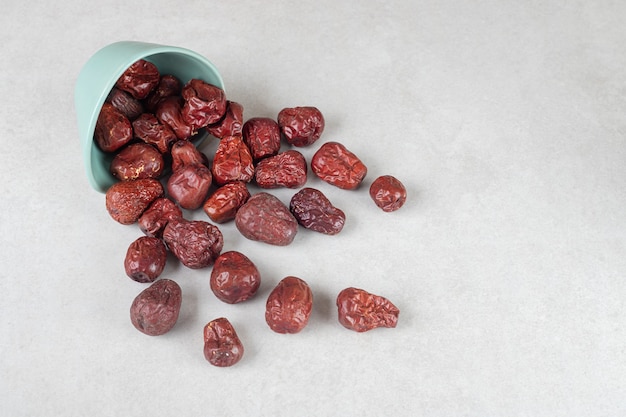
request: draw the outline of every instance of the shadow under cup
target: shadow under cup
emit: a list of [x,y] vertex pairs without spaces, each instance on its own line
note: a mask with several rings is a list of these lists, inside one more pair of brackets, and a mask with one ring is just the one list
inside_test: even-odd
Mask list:
[[[99,149],[93,139],[97,119],[103,104],[117,80],[128,67],[140,59],[155,63],[161,75],[170,74],[175,76],[184,84],[195,78],[224,89],[222,78],[214,65],[204,57],[190,50],[182,48],[141,42],[124,41],[108,45],[97,52],[85,63],[78,76],[75,88],[75,107],[82,150],[83,161],[90,185],[96,190],[103,193],[118,180],[113,177],[109,170],[114,154],[106,153]],[[192,141],[198,147],[208,135],[203,130]]]

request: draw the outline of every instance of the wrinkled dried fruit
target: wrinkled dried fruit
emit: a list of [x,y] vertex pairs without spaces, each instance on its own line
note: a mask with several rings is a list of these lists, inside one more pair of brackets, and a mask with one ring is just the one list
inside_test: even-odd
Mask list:
[[323,144],[320,148],[314,155],[311,161],[311,166],[313,171],[319,178],[328,183],[343,189],[351,190],[357,188],[367,174],[367,168],[356,155],[346,149],[344,145],[336,142],[328,142]]
[[364,332],[379,327],[387,327],[392,328],[396,327],[399,313],[399,309],[384,297],[372,294],[364,290],[351,287],[345,289],[340,292],[337,298],[336,304],[338,308],[338,320],[344,327],[357,332]]
[[244,347],[231,323],[225,318],[218,318],[210,322],[205,326],[203,334],[204,336],[204,355],[207,361],[215,366],[222,367],[227,367],[236,364],[242,357],[244,353]]
[[294,146],[301,147],[311,145],[320,138],[325,126],[325,122],[322,113],[315,107],[302,107],[286,108],[280,111],[277,118],[281,131],[288,143]]
[[229,251],[221,254],[216,260],[211,271],[210,284],[210,288],[217,298],[227,303],[232,304],[238,303],[247,300],[256,294],[261,282],[260,274],[254,263],[247,257],[241,253],[236,251]]
[[111,217],[119,223],[127,225],[135,223],[150,204],[158,198],[163,196],[164,190],[160,182],[154,179],[139,179],[137,180],[124,181],[113,184],[106,192],[106,208]]
[[140,100],[146,98],[151,91],[158,85],[160,77],[158,69],[153,63],[140,59],[134,63],[127,69],[125,71],[116,82],[116,87],[131,94],[135,98]]
[[154,147],[145,143],[135,143],[129,145],[118,152],[111,162],[110,169],[113,176],[122,181],[147,178],[159,178],[163,172],[164,168],[164,162],[162,154]]
[[249,150],[240,136],[229,136],[220,140],[220,141],[213,160],[212,171],[215,182],[219,185],[223,185],[229,182],[239,181],[250,182],[254,175],[254,169],[253,160]]
[[166,154],[169,150],[172,144],[178,139],[172,129],[167,125],[162,124],[154,115],[148,113],[144,113],[132,122],[132,127],[135,137],[143,141],[148,144],[155,146],[162,154]]
[[167,257],[167,253],[165,245],[160,239],[153,237],[143,236],[132,242],[127,251],[124,263],[125,271],[128,276],[135,281],[142,283],[147,283],[155,281],[162,273],[166,264]]
[[185,166],[190,165],[204,164],[205,160],[203,154],[197,149],[193,143],[186,140],[179,140],[172,145],[171,152],[171,169],[175,172]]
[[132,124],[127,117],[110,103],[104,103],[99,114],[96,124],[94,134],[94,139],[99,148],[105,152],[114,152],[121,148],[132,140],[133,136]]
[[189,268],[196,269],[203,268],[212,265],[220,253],[223,247],[223,236],[220,230],[215,226],[207,222],[198,220],[191,221],[181,218],[170,220],[166,226],[163,233],[163,238],[168,248],[180,261],[184,265]]
[[194,210],[201,207],[208,195],[212,180],[211,171],[205,165],[199,164],[194,164],[190,165],[185,165],[172,173],[167,182],[167,189],[169,196],[177,202],[183,209]]
[[271,292],[267,300],[265,318],[267,323],[272,330],[278,333],[299,333],[307,324],[312,310],[313,296],[310,288],[304,280],[292,276],[288,276],[279,282],[277,286]]
[[298,188],[304,185],[307,180],[307,163],[304,156],[299,152],[295,150],[289,150],[273,156],[268,157],[260,161],[257,165],[255,173],[255,181],[259,187],[268,189],[281,187],[294,188]]
[[219,121],[206,127],[206,131],[211,135],[220,139],[229,136],[242,136],[243,112],[243,107],[241,104],[231,101],[227,101],[226,112],[222,119]]
[[270,118],[256,117],[246,121],[242,128],[243,140],[249,148],[254,160],[259,160],[266,157],[275,155],[279,152],[281,144],[280,141],[280,129],[276,121]]
[[403,184],[396,178],[390,175],[385,175],[377,178],[371,184],[369,191],[370,196],[376,205],[384,211],[387,212],[392,212],[397,210],[403,206],[407,197],[407,191]]
[[341,231],[345,223],[345,215],[343,211],[335,207],[322,192],[314,188],[306,187],[295,194],[290,201],[290,210],[300,225],[306,228],[323,234],[334,235]]
[[211,124],[218,122],[224,115],[226,111],[227,101],[223,90],[200,79],[191,79],[183,88],[181,94],[184,100],[184,102],[181,114],[186,124],[197,130]]
[[183,99],[179,96],[171,96],[162,99],[157,106],[155,114],[158,120],[163,124],[168,125],[175,134],[178,139],[185,140],[193,136],[196,132],[193,127],[186,123],[182,116]]
[[166,74],[161,76],[157,86],[144,100],[145,109],[151,112],[155,112],[160,101],[164,98],[172,96],[180,95],[182,89],[182,85],[180,81],[176,76],[170,74]]
[[216,190],[204,203],[203,209],[207,215],[213,222],[222,223],[234,219],[237,211],[249,198],[250,194],[244,182],[239,181],[226,184]]
[[167,198],[163,197],[157,199],[146,209],[138,220],[138,224],[141,231],[148,236],[161,238],[164,228],[170,220],[175,219],[182,218],[183,216],[181,209],[172,201]]
[[132,121],[141,115],[144,111],[142,103],[130,94],[117,88],[113,88],[107,97],[106,102],[110,103],[129,119]]
[[284,246],[290,244],[293,240],[297,232],[298,224],[296,220],[287,207],[276,197],[264,192],[253,195],[237,212],[235,218],[235,223],[237,228],[243,236],[251,240],[264,242],[273,245]]
[[130,309],[130,315],[131,321],[136,329],[145,334],[152,336],[156,336],[164,334],[171,330],[178,320],[182,299],[182,292],[180,286],[174,281],[167,279],[160,279],[141,292],[134,300]]

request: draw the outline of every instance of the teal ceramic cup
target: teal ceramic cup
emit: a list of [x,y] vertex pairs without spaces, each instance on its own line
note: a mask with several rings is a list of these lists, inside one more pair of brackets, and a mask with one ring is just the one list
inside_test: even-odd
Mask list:
[[[204,57],[193,51],[178,47],[131,41],[123,41],[108,45],[99,50],[85,63],[78,76],[75,86],[75,108],[84,165],[90,185],[96,190],[103,193],[116,181],[108,169],[114,156],[100,150],[93,139],[97,119],[103,104],[117,80],[128,67],[140,59],[154,63],[162,74],[173,74],[184,84],[194,77],[224,89],[223,80],[215,66]],[[206,137],[207,133],[201,133],[194,141],[197,147]]]

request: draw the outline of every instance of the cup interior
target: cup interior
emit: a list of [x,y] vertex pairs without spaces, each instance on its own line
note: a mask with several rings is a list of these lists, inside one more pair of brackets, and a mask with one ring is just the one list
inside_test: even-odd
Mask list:
[[[220,88],[224,89],[223,81],[216,67],[204,57],[191,50],[177,47],[138,42],[125,41],[108,45],[97,52],[86,62],[78,76],[75,89],[75,107],[86,172],[90,185],[96,190],[103,193],[114,183],[118,181],[110,174],[109,167],[114,155],[101,151],[93,139],[97,119],[103,104],[117,80],[127,68],[139,59],[144,59],[155,64],[161,74],[173,74],[184,84],[193,78],[201,79]],[[206,138],[207,134],[202,131],[193,139],[197,147]]]

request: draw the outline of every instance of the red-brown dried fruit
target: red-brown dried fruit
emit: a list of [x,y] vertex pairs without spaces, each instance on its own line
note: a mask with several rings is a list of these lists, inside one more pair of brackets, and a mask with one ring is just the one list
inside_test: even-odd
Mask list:
[[369,193],[375,204],[385,212],[392,212],[397,210],[403,206],[406,201],[407,195],[406,187],[396,178],[390,175],[384,175],[375,179],[370,186]]
[[186,124],[192,127],[195,131],[208,125],[219,121],[225,115],[227,101],[223,90],[200,79],[191,79],[183,88],[181,94],[184,100],[184,103],[181,112],[182,117]]
[[235,223],[237,228],[243,236],[251,240],[258,241],[279,246],[286,246],[292,242],[297,232],[298,224],[296,220],[287,207],[276,197],[268,193],[262,192],[251,196],[248,200],[237,212],[235,218]]
[[254,160],[259,160],[266,157],[278,154],[281,145],[280,140],[280,129],[276,121],[270,118],[256,117],[246,121],[242,129],[243,139],[250,150]]
[[240,361],[244,353],[244,347],[233,326],[227,319],[222,317],[211,321],[205,327],[203,332],[204,340],[204,355],[207,361],[215,366],[222,367],[228,367],[233,365]]
[[314,188],[306,187],[295,194],[290,201],[290,210],[300,225],[308,229],[321,233],[329,235],[335,235],[341,231],[345,223],[345,215],[343,211],[335,207],[322,192]]
[[312,310],[313,298],[312,291],[305,281],[297,277],[289,276],[281,280],[268,297],[266,304],[266,308],[265,319],[270,328],[275,332],[284,334],[287,333],[298,333],[307,325]]
[[156,336],[164,334],[171,330],[178,320],[182,299],[182,292],[180,287],[176,282],[169,279],[160,279],[152,284],[141,292],[134,300],[130,309],[130,315],[131,321],[134,327],[141,332],[147,335]]
[[180,261],[184,265],[189,268],[198,269],[212,265],[220,253],[223,247],[223,236],[220,230],[215,226],[207,222],[199,220],[191,221],[181,218],[170,220],[163,231],[163,238],[168,248]]
[[364,290],[352,287],[350,287],[341,291],[338,296],[336,302],[338,309],[338,320],[344,327],[357,332],[365,332],[380,327],[385,327],[392,328],[396,327],[399,313],[399,309],[387,299],[381,296],[372,294]]
[[226,303],[233,304],[247,300],[255,295],[260,285],[261,281],[260,273],[255,265],[248,257],[241,253],[236,251],[229,251],[223,253],[216,259],[211,271],[210,284],[210,288],[217,298]]
[[197,131],[190,125],[186,123],[182,116],[182,111],[184,100],[179,96],[171,96],[162,99],[157,106],[155,114],[158,120],[163,124],[168,125],[175,134],[178,139],[183,140],[191,138]]
[[116,87],[131,94],[135,98],[140,100],[146,98],[151,91],[158,85],[160,77],[158,69],[153,63],[140,59],[131,65],[119,78],[116,83]]
[[213,160],[212,171],[215,182],[219,185],[223,185],[229,182],[239,181],[250,182],[254,175],[254,169],[253,160],[249,150],[240,136],[229,136],[220,140],[220,141]]
[[159,178],[163,172],[164,168],[164,162],[162,154],[154,147],[145,143],[133,143],[120,150],[113,159],[110,166],[111,174],[116,178],[122,181],[147,178]]
[[205,160],[204,156],[195,146],[192,142],[185,140],[179,140],[174,143],[171,148],[171,169],[175,172],[185,166],[190,165],[204,164]]
[[307,163],[305,157],[299,152],[295,150],[288,150],[273,156],[267,157],[259,162],[256,167],[255,176],[255,181],[259,187],[268,189],[281,187],[294,188],[298,188],[304,185],[307,180]]
[[94,131],[94,139],[99,148],[105,152],[114,152],[121,148],[132,140],[133,136],[132,124],[127,117],[110,103],[104,103],[99,114]]
[[208,195],[212,180],[211,171],[205,165],[199,164],[194,164],[190,165],[186,165],[174,171],[167,180],[167,189],[169,196],[177,202],[183,209],[194,210],[201,207]]
[[237,211],[250,197],[250,193],[244,182],[239,181],[226,184],[216,190],[205,202],[203,206],[203,210],[212,221],[218,223],[222,223],[234,219]]
[[313,171],[319,178],[328,183],[343,189],[351,190],[357,188],[367,174],[367,168],[357,156],[351,152],[342,144],[335,142],[327,142],[322,145],[314,155],[311,161],[311,166]]
[[180,207],[168,198],[163,197],[157,199],[146,209],[138,220],[138,224],[141,231],[148,236],[161,238],[164,229],[168,222],[173,219],[178,219],[183,217]]
[[144,111],[142,103],[130,94],[126,92],[114,87],[109,94],[106,101],[111,104],[116,108],[130,120],[132,121],[141,115]]
[[307,106],[303,107],[286,108],[280,111],[277,118],[280,128],[287,142],[294,146],[301,147],[311,145],[320,138],[325,126],[325,122],[322,114],[316,107]]
[[167,125],[161,123],[154,115],[148,113],[144,113],[132,122],[132,126],[135,137],[148,144],[155,146],[162,154],[166,154],[169,150],[172,144],[178,139],[172,129]]
[[162,273],[166,264],[167,256],[167,251],[165,245],[160,239],[153,237],[143,236],[132,242],[127,251],[124,262],[125,271],[128,276],[135,281],[142,283],[154,282]]
[[135,223],[150,204],[158,198],[163,196],[164,190],[160,182],[154,179],[139,179],[137,180],[124,181],[113,184],[106,192],[106,208],[111,217],[119,223],[127,225]]
[[169,74],[165,74],[160,77],[158,85],[144,100],[145,109],[151,112],[155,112],[159,102],[164,98],[172,96],[180,95],[182,88],[182,84],[176,76]]
[[242,136],[243,114],[243,107],[241,104],[231,101],[227,101],[226,111],[225,114],[221,120],[213,124],[206,126],[206,131],[211,135],[220,139],[229,136]]

